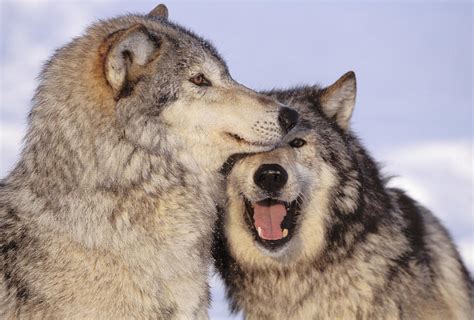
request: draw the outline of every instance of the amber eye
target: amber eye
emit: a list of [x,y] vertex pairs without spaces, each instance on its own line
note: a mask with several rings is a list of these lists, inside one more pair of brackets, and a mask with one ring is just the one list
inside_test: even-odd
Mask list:
[[306,141],[302,139],[298,138],[296,138],[289,143],[292,148],[300,148],[306,144]]
[[199,74],[189,79],[189,81],[198,86],[202,86],[200,87],[206,86],[210,86],[212,85],[210,81],[202,74]]

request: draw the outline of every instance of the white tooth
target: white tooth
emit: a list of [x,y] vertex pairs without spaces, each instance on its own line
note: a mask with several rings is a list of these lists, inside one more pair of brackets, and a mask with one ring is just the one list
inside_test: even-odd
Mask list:
[[263,238],[262,237],[262,232],[261,227],[258,227],[257,229],[259,237]]
[[288,233],[288,229],[284,228],[286,229],[283,229],[283,238],[287,237]]

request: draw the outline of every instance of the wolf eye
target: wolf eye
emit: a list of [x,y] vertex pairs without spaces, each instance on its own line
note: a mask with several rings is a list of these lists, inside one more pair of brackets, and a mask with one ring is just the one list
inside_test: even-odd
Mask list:
[[206,86],[210,86],[212,85],[210,81],[202,74],[199,74],[189,79],[189,81],[198,86],[202,87]]
[[298,138],[296,138],[289,143],[292,148],[300,148],[306,144],[306,141],[302,139]]

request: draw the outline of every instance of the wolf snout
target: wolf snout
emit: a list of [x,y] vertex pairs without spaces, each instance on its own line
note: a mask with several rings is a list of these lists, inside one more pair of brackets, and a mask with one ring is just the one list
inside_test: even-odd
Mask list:
[[282,107],[280,110],[278,118],[279,123],[284,132],[287,133],[293,128],[296,126],[299,116],[299,114],[294,110],[290,108],[286,107]]
[[262,164],[257,170],[254,175],[254,183],[262,189],[268,192],[272,193],[278,191],[283,188],[288,180],[288,175],[285,169],[281,166],[277,164]]

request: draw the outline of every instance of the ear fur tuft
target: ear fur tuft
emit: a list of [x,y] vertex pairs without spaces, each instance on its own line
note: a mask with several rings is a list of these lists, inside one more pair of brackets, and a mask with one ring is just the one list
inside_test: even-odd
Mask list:
[[158,4],[153,10],[149,12],[147,16],[152,17],[161,18],[165,20],[169,19],[168,18],[168,15],[169,13],[167,8],[166,5],[162,4]]
[[356,77],[354,71],[349,71],[340,78],[333,84],[322,91],[320,98],[321,106],[323,111],[329,118],[333,118],[342,129],[347,130],[349,125],[355,103],[356,93]]
[[161,44],[160,38],[147,30],[145,26],[138,24],[127,29],[118,31],[106,40],[108,43],[108,51],[104,61],[104,72],[108,83],[113,90],[116,97],[124,87],[130,88],[129,80],[137,79],[144,66],[157,57]]

